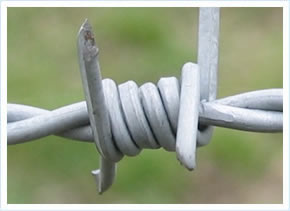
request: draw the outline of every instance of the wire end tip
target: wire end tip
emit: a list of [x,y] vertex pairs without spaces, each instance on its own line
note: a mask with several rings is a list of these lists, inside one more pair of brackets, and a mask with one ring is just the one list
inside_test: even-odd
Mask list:
[[97,46],[96,47],[95,37],[93,33],[92,27],[89,23],[87,18],[82,25],[78,34],[78,43],[79,53],[82,57],[84,59],[87,61],[92,61],[92,59],[96,57],[99,53],[99,50]]
[[90,23],[89,22],[88,18],[86,18],[82,25],[82,28],[87,29],[92,29],[92,27]]
[[176,151],[177,155],[177,159],[180,163],[180,164],[186,168],[190,171],[193,171],[196,167],[196,163],[195,154],[190,154],[186,156],[184,153],[180,152],[180,150],[177,146]]
[[190,164],[183,161],[180,161],[179,159],[180,164],[186,168],[187,170],[191,171],[195,170],[196,166],[195,164],[190,163]]
[[87,42],[89,41],[91,45],[95,45],[95,41],[93,32],[92,27],[88,20],[89,19],[85,19],[85,20],[81,26],[78,34],[79,37],[85,39],[86,43]]
[[102,186],[102,184],[100,174],[100,169],[95,169],[97,170],[92,170],[91,173],[95,178],[96,180],[98,192],[100,195],[104,192]]

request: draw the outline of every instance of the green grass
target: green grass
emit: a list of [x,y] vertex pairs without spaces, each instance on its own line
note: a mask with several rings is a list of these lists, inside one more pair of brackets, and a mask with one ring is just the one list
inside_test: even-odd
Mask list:
[[[126,157],[119,163],[116,182],[109,191],[100,196],[96,194],[95,180],[90,174],[91,170],[98,167],[99,156],[93,144],[76,142],[53,136],[47,137],[33,142],[8,147],[8,203],[282,203],[282,134],[259,134],[216,128],[213,139],[209,145],[198,150],[198,168],[192,173],[180,166],[175,154],[161,150],[144,150],[137,158]],[[133,79],[140,85],[148,81],[157,82],[161,76],[179,76],[182,65],[188,61],[196,61],[197,43],[197,8],[8,8],[8,102],[32,105],[43,108],[52,109],[83,100],[84,99],[77,59],[76,36],[81,24],[87,17],[93,26],[97,43],[100,48],[100,60],[103,77],[109,77],[120,83]],[[222,8],[221,14],[219,77],[219,97],[252,90],[279,87],[283,87],[282,58],[282,8]]]

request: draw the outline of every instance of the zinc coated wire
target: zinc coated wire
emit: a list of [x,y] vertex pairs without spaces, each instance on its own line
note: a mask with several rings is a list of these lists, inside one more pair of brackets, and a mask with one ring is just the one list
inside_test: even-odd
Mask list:
[[[49,135],[58,135],[80,141],[95,142],[102,157],[100,170],[92,171],[97,177],[100,193],[104,191],[113,183],[115,171],[115,165],[124,155],[137,156],[142,148],[157,148],[161,146],[168,151],[177,151],[178,160],[189,169],[193,169],[195,165],[195,147],[208,144],[213,132],[213,126],[256,132],[281,132],[283,128],[283,89],[260,90],[236,95],[216,100],[217,79],[218,41],[219,17],[219,8],[200,8],[198,64],[186,63],[182,69],[182,77],[181,81],[173,77],[161,78],[157,84],[147,83],[139,87],[132,81],[117,85],[112,79],[101,80],[101,76],[93,78],[100,73],[97,56],[98,52],[95,45],[91,28],[85,23],[79,35],[81,42],[79,41],[80,65],[81,71],[86,71],[91,76],[82,75],[86,98],[86,102],[80,102],[50,111],[30,106],[14,104],[8,104],[7,124],[7,136],[8,144],[16,144],[31,141]],[[196,126],[189,128],[198,121],[199,126],[197,131]],[[200,82],[200,86],[189,87],[195,84]],[[179,126],[184,119],[183,127]],[[89,51],[81,51],[80,49],[88,49]],[[84,36],[86,43],[80,35]],[[191,85],[194,79],[196,83]],[[187,121],[186,117],[190,117]]]

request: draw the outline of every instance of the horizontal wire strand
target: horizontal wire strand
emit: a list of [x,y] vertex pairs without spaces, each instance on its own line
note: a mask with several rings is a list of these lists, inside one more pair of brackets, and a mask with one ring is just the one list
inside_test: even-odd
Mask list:
[[[179,82],[175,77],[161,78],[157,86],[151,83],[147,83],[138,88],[136,84],[132,81],[116,86],[114,81],[110,79],[104,79],[103,83],[107,108],[109,112],[113,136],[118,148],[122,153],[130,156],[134,156],[138,154],[142,148],[159,148],[160,146],[170,151],[174,151],[169,142],[170,138],[162,136],[162,133],[167,132],[173,136],[173,141],[175,141],[176,127],[179,105]],[[240,130],[259,132],[281,132],[283,129],[283,89],[269,89],[244,93],[212,101],[211,102],[201,101],[199,108],[199,124],[216,126]],[[15,104],[8,104],[7,119],[8,123],[7,128],[7,136],[8,144],[17,144],[41,138],[50,135],[57,135],[80,141],[93,142],[93,137],[89,122],[87,110],[85,102],[79,102],[50,111],[31,106]],[[117,117],[116,106],[121,110],[135,111],[140,114],[133,117],[130,113],[126,113]],[[131,95],[126,94],[129,89],[136,97],[131,99]],[[143,139],[143,145],[137,140],[136,137]],[[152,144],[149,144],[148,137],[152,138]],[[159,118],[160,124],[153,124],[158,120],[155,118]],[[123,127],[119,127],[121,119],[123,122]],[[141,125],[138,129],[134,126],[139,124]],[[126,137],[119,135],[127,133]],[[156,90],[155,94],[152,94],[152,90]],[[164,124],[164,123],[168,124],[164,130]],[[144,123],[148,128],[144,130]],[[164,111],[166,115],[160,116]],[[132,89],[132,85],[137,88]],[[140,119],[144,122],[139,123]],[[172,94],[177,96],[170,96]]]

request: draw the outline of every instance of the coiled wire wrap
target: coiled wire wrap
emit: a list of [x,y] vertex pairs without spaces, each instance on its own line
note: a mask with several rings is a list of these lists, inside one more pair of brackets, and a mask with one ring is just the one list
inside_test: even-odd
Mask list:
[[[158,81],[157,86],[152,83],[146,83],[139,88],[135,82],[129,81],[118,86],[112,79],[105,79],[102,81],[106,104],[110,119],[111,127],[112,139],[114,146],[109,153],[114,156],[109,158],[116,162],[120,160],[123,155],[132,156],[136,156],[143,148],[156,149],[162,147],[168,151],[175,151],[175,140],[177,128],[179,105],[180,85],[178,79],[174,77],[162,78]],[[245,93],[209,102],[202,101],[199,108],[199,123],[206,125],[211,125],[258,132],[277,132],[282,131],[283,123],[283,96],[282,89],[270,89]],[[8,104],[8,127],[7,125],[8,144],[15,144],[24,142],[54,134],[82,141],[93,142],[93,136],[90,126],[85,102],[80,102],[51,111],[24,105]],[[197,138],[198,147],[205,144],[199,142],[201,133],[198,131]]]

